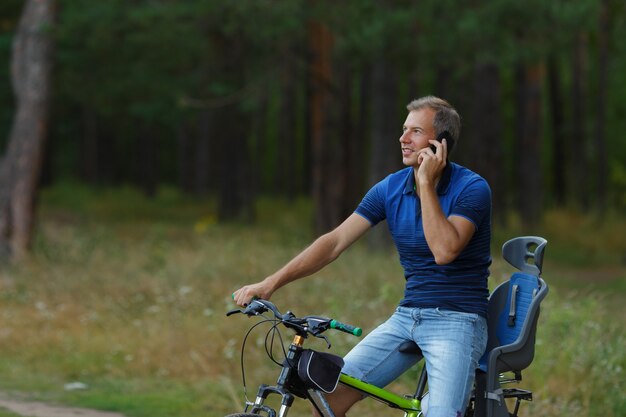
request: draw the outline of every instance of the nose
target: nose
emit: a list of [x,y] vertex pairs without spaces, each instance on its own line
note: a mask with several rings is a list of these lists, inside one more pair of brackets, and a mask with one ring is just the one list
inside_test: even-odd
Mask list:
[[404,143],[408,142],[409,136],[409,132],[408,130],[404,132],[403,132],[399,139],[399,142]]

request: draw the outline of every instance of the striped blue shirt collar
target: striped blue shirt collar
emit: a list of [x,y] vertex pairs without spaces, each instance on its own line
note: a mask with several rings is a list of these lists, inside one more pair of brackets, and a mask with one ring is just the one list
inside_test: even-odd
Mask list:
[[[437,194],[442,195],[446,194],[449,188],[451,176],[454,169],[455,164],[449,161],[444,169],[444,170],[437,186]],[[415,191],[415,179],[414,170],[410,170],[407,177],[404,192],[404,194],[409,194]]]

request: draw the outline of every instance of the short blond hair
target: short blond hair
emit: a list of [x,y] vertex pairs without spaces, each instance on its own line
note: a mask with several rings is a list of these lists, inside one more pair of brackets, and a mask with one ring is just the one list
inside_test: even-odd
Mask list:
[[453,146],[450,148],[450,143],[448,144],[450,153],[455,143],[457,143],[460,135],[461,127],[461,121],[460,116],[454,107],[445,100],[435,96],[430,95],[411,101],[406,107],[409,112],[420,110],[424,108],[429,108],[436,112],[433,121],[433,126],[437,135],[444,131],[448,131],[452,137]]

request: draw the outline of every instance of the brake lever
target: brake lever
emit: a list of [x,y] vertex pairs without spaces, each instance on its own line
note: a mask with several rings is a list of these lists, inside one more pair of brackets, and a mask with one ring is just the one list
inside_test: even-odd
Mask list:
[[327,348],[329,349],[331,348],[331,344],[328,338],[324,335],[320,334],[321,335],[315,335],[315,337],[320,338],[325,340],[327,344]]
[[257,316],[261,315],[269,310],[269,308],[259,299],[253,299],[246,307],[242,312],[242,313],[247,315],[250,316],[252,315]]
[[243,311],[239,309],[233,309],[235,310],[231,310],[226,313],[226,315],[227,317],[232,315],[235,314],[239,313],[243,313]]

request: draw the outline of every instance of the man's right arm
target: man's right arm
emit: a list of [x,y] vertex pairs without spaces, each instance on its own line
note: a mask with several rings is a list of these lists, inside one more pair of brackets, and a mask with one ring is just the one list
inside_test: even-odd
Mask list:
[[247,285],[239,289],[233,294],[235,302],[240,306],[244,306],[254,297],[269,299],[274,292],[281,287],[293,281],[313,274],[336,259],[341,253],[362,236],[371,228],[370,222],[360,215],[354,213],[332,231],[321,236],[308,247],[279,270],[262,281],[255,284]]

